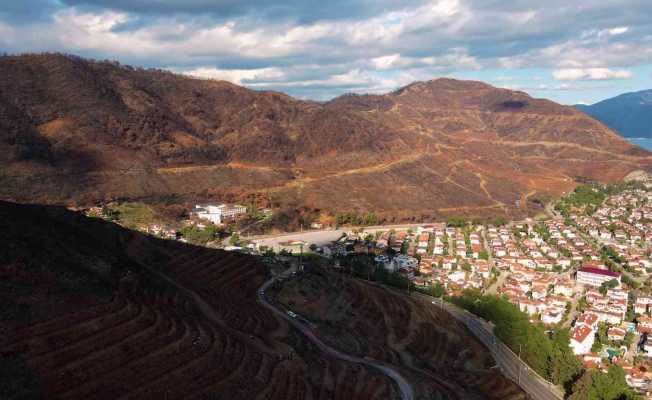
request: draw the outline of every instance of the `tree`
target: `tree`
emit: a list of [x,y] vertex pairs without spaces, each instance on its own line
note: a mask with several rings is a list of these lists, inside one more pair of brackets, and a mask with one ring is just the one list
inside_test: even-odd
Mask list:
[[552,335],[552,348],[549,360],[548,375],[553,383],[564,385],[568,392],[574,380],[580,373],[582,369],[581,363],[574,355],[569,346],[569,331],[565,329],[556,329]]
[[448,219],[447,224],[448,226],[457,227],[462,227],[466,226],[467,222],[463,217],[455,217],[455,216]]
[[209,225],[204,229],[200,229],[194,226],[188,227],[184,227],[180,232],[183,238],[187,240],[192,243],[200,244],[204,244],[214,239],[217,232],[217,228],[213,225]]
[[430,286],[430,294],[434,297],[440,298],[441,297],[445,294],[445,288],[438,282],[434,283],[436,284]]
[[607,327],[605,323],[600,323],[597,331],[595,335],[595,339],[592,346],[591,351],[597,353],[601,351],[604,344],[607,343]]
[[229,243],[233,246],[237,246],[239,243],[240,242],[240,238],[238,234],[237,233],[233,233],[229,239]]
[[101,210],[102,215],[109,221],[115,221],[119,219],[120,217],[120,212],[117,210],[112,209],[112,208],[107,206],[103,206]]
[[408,240],[404,240],[401,246],[401,254],[407,254],[407,253],[409,246],[409,242]]
[[628,331],[625,336],[623,341],[625,346],[628,348],[631,346],[634,340],[635,336],[633,332]]
[[587,370],[584,373],[573,387],[573,393],[568,400],[633,400],[638,398],[627,385],[625,378],[625,374],[622,368],[615,365],[610,365],[606,373],[595,370]]
[[602,284],[599,289],[600,293],[604,295],[606,294],[609,289],[612,289],[616,288],[619,284],[618,280],[614,279],[610,280],[602,283]]

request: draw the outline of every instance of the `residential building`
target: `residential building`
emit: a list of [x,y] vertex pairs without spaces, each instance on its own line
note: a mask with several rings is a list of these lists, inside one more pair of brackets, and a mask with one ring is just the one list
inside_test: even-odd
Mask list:
[[606,269],[602,269],[595,267],[583,267],[578,270],[576,278],[577,283],[579,284],[597,287],[599,287],[605,282],[610,281],[614,279],[620,283],[621,277],[619,273],[611,271]]

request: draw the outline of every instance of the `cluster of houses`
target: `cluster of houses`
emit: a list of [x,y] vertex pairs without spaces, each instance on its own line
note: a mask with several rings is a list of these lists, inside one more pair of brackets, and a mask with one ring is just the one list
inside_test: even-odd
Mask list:
[[[622,268],[625,274],[635,274],[639,280],[652,272],[651,250],[652,240],[652,194],[644,191],[629,191],[609,198],[593,215],[571,215],[570,219],[557,218],[540,222],[513,223],[506,227],[479,226],[459,228],[438,224],[425,225],[412,231],[382,232],[374,244],[378,263],[389,269],[403,274],[418,285],[428,286],[438,282],[452,295],[467,288],[476,288],[503,295],[534,321],[549,327],[569,327],[571,349],[589,367],[606,367],[607,363],[616,363],[625,369],[628,384],[640,393],[646,393],[652,376],[639,362],[634,366],[634,356],[652,357],[652,297],[631,288],[623,280]],[[610,250],[616,267],[605,260],[605,247]],[[601,328],[608,343],[595,344]],[[387,256],[384,251],[390,248],[401,255],[394,257]]]

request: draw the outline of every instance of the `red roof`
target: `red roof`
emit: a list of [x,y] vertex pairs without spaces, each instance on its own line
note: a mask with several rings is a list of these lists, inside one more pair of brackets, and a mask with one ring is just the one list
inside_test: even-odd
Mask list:
[[596,274],[614,277],[614,278],[618,278],[620,275],[619,273],[604,269],[597,268],[593,267],[583,267],[578,270],[578,272],[582,272]]
[[574,341],[581,343],[585,341],[589,335],[594,333],[592,329],[589,326],[585,325],[579,325],[574,328],[571,335],[571,339],[576,340]]

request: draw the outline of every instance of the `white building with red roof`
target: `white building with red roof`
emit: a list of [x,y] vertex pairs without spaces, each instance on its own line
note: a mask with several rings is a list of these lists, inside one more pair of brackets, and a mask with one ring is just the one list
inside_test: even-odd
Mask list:
[[576,276],[576,280],[578,284],[586,285],[590,286],[599,287],[605,282],[607,282],[616,279],[620,285],[621,278],[620,274],[612,271],[591,266],[591,267],[586,266],[579,269]]
[[595,339],[594,330],[590,326],[583,324],[579,324],[572,331],[569,344],[575,355],[579,355],[586,354],[590,352],[593,345]]

